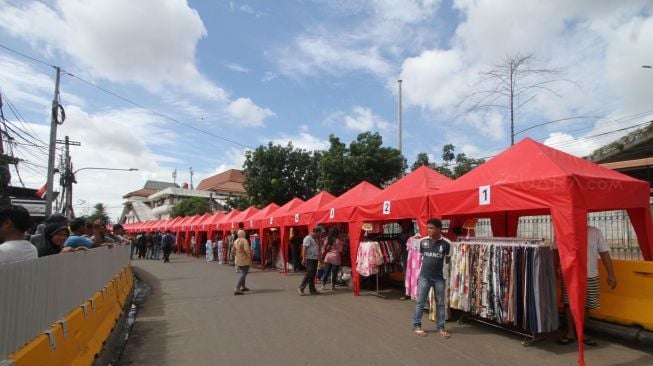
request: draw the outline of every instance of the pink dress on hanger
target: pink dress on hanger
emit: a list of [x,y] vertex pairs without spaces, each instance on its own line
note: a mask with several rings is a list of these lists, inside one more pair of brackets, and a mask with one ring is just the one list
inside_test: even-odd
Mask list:
[[417,299],[418,289],[418,280],[421,264],[421,260],[419,246],[420,237],[417,234],[416,236],[410,237],[407,242],[407,248],[408,252],[405,277],[405,281],[406,295],[409,296],[413,299]]

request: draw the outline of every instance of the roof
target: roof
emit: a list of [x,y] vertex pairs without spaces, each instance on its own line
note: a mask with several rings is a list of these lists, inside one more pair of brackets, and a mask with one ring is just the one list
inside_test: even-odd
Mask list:
[[451,184],[453,180],[426,166],[422,166],[389,186],[373,198],[366,202],[359,204],[351,216],[357,220],[390,220],[414,218],[420,218],[424,220],[430,216],[434,216],[429,212],[428,199],[424,198],[438,191],[440,188]]
[[128,193],[122,197],[126,199],[135,196],[141,197],[145,197],[146,198],[155,193],[159,191],[157,189],[143,188],[138,190]]
[[226,171],[204,179],[199,183],[196,189],[201,190],[208,190],[222,192],[245,194],[246,192],[243,185],[245,178],[241,170],[231,169]]
[[177,184],[168,182],[156,181],[151,180],[147,180],[144,186],[144,189],[152,189],[157,191],[160,190],[171,187],[177,187]]

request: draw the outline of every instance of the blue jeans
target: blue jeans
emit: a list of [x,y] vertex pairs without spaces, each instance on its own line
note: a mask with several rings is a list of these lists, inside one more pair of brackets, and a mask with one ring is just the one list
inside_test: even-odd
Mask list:
[[152,258],[156,259],[154,260],[159,260],[160,245],[154,245],[153,248]]
[[417,327],[421,327],[424,306],[428,296],[430,288],[434,287],[435,291],[436,307],[436,326],[437,330],[442,330],[445,326],[445,288],[445,280],[442,278],[424,278],[420,276],[418,280],[418,295],[413,317],[413,329]]
[[334,286],[336,281],[339,267],[340,266],[329,263],[326,263],[323,276],[322,279],[322,286],[326,286],[328,280],[331,273],[331,285]]
[[236,290],[239,291],[246,287],[245,282],[246,282],[246,278],[249,270],[249,266],[239,266],[236,268],[240,269],[240,275],[237,282],[236,286]]

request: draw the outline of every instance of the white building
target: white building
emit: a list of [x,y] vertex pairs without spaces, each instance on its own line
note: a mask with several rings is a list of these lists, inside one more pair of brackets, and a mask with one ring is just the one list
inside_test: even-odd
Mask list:
[[140,222],[150,220],[157,220],[169,218],[173,207],[182,200],[193,197],[204,198],[213,202],[213,209],[222,210],[228,197],[238,195],[244,195],[245,191],[243,186],[244,178],[242,171],[233,169],[202,180],[196,189],[181,188],[174,183],[147,181],[144,188],[127,194],[123,196],[125,200],[120,222],[125,223]]

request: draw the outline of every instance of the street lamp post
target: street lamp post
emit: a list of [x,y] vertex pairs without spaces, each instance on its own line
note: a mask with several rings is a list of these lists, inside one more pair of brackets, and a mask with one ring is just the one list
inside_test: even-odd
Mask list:
[[137,171],[140,169],[134,168],[114,168],[92,167],[85,167],[73,171],[66,181],[66,193],[64,209],[64,213],[66,217],[70,218],[74,217],[74,213],[72,203],[72,184],[77,183],[76,180],[75,175],[79,172],[83,170],[97,170],[120,171]]

